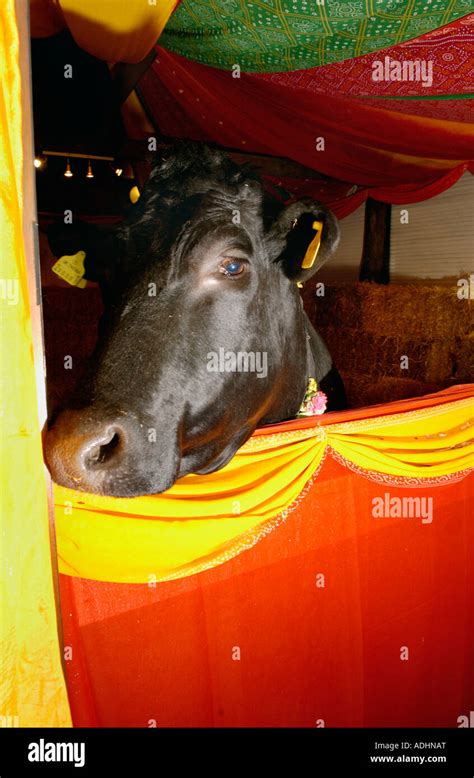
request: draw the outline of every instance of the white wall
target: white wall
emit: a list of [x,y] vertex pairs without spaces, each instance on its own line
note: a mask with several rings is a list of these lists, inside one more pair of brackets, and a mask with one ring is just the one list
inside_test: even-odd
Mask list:
[[[390,268],[392,281],[398,283],[419,278],[436,279],[452,276],[463,276],[474,271],[474,176],[466,172],[455,185],[437,197],[416,204],[392,205],[391,245]],[[336,255],[318,274],[318,281],[357,281],[362,250],[364,223],[364,205],[341,221],[341,243]],[[408,210],[408,223],[401,223],[401,213]]]
[[340,221],[341,237],[339,246],[335,255],[321,270],[317,276],[317,280],[325,282],[336,281],[342,281],[353,282],[358,280],[358,276],[361,256],[364,230],[365,205],[362,205],[353,213]]
[[[391,251],[390,255],[391,271],[391,280],[395,282],[404,278],[423,278],[440,279],[447,276],[459,276],[474,271],[474,176],[468,172],[463,175],[455,185],[437,197],[415,204],[403,206],[392,206]],[[408,212],[408,224],[400,224],[400,213],[405,208]]]

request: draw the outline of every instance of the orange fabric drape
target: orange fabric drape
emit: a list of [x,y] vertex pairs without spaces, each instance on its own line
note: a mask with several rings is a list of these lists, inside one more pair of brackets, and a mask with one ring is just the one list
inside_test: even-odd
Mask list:
[[183,577],[222,564],[258,542],[285,519],[307,484],[314,478],[326,454],[331,451],[345,460],[348,466],[395,483],[408,481],[413,484],[445,483],[463,478],[474,465],[474,387],[465,386],[416,401],[389,404],[359,411],[303,419],[266,428],[250,438],[225,468],[205,476],[187,475],[164,494],[119,499],[89,494],[55,486],[55,499],[60,571],[71,575],[105,581],[143,583],[151,579],[160,581]]
[[[328,452],[316,475],[285,517],[252,547],[222,564],[194,575],[165,582],[114,583],[61,574],[61,595],[66,642],[74,648],[66,672],[75,726],[191,727],[196,726],[456,727],[458,716],[471,710],[474,693],[472,604],[474,597],[474,531],[471,511],[473,475],[421,484],[390,478],[355,467],[344,457]],[[374,501],[386,498],[431,500],[432,515],[374,516]],[[408,423],[418,404],[434,411],[452,402],[449,391],[437,397],[401,402]],[[387,405],[352,412],[355,418],[365,411],[378,422],[387,419]],[[467,386],[453,393],[469,396]],[[358,423],[347,412],[345,424]],[[301,428],[307,419],[288,424]],[[257,434],[264,441],[268,428]]]
[[[465,473],[431,479],[423,471],[423,455],[418,464],[419,478],[398,478],[382,472],[383,462],[368,469],[354,464],[354,451],[343,453],[329,446],[316,472],[288,510],[253,545],[219,565],[164,582],[150,576],[137,583],[90,580],[74,572],[60,575],[65,641],[74,649],[66,667],[73,719],[76,726],[186,727],[191,726],[288,726],[457,727],[457,717],[470,710],[474,689],[471,659],[474,651],[474,631],[470,608],[474,597],[474,532],[471,513],[473,475]],[[401,452],[397,430],[403,430],[408,470],[431,438],[433,459],[467,453],[472,443],[460,438],[473,427],[464,414],[473,410],[473,386],[459,386],[430,396],[274,425],[258,430],[251,440],[264,451],[281,435],[304,437],[311,428],[342,436],[347,430],[346,443],[374,451]],[[374,515],[374,502],[392,500],[430,500],[419,513]],[[463,429],[450,437],[453,409],[463,409],[457,419]],[[125,571],[134,567],[134,548],[120,561]],[[389,434],[384,441],[370,433],[384,428]],[[116,551],[104,544],[105,556],[112,559]],[[122,518],[115,516],[118,532]]]

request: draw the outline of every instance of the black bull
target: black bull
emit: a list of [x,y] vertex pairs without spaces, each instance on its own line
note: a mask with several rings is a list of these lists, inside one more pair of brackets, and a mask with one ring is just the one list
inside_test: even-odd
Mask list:
[[[328,396],[330,410],[345,406],[344,387],[326,347],[304,313],[296,281],[306,281],[333,253],[340,237],[336,218],[319,203],[305,199],[284,207],[269,203],[256,176],[231,162],[223,153],[194,143],[181,143],[171,149],[154,169],[139,200],[97,261],[93,270],[107,301],[99,341],[88,376],[70,403],[52,419],[45,440],[45,456],[54,481],[71,488],[121,497],[163,492],[184,474],[211,472],[224,467],[257,426],[290,418],[297,414],[311,376]],[[322,239],[316,261],[310,269],[302,269],[302,262],[314,235],[313,221],[323,222]]]

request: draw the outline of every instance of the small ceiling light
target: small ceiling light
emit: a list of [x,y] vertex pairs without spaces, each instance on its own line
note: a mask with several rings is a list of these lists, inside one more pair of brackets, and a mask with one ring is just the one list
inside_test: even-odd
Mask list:
[[64,173],[64,176],[69,178],[73,176],[73,174],[71,170],[69,158],[67,158],[67,162],[66,169]]
[[94,178],[94,175],[92,169],[91,162],[92,161],[88,160],[88,165],[86,177],[89,178]]
[[123,169],[120,167],[116,167],[115,170],[115,172],[117,176],[121,176],[123,172]]
[[40,169],[44,169],[46,165],[47,160],[45,156],[43,155],[36,155],[34,159],[34,167],[39,170]]
[[140,192],[137,186],[135,185],[130,189],[129,193],[129,197],[132,203],[135,204],[138,200],[140,196]]

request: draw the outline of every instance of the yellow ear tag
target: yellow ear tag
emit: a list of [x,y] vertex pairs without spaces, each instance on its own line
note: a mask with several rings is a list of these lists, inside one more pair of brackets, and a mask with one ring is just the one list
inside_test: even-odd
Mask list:
[[316,230],[316,234],[308,247],[301,265],[302,269],[308,269],[312,267],[316,259],[320,247],[323,225],[323,221],[314,221],[312,225],[312,229]]
[[81,288],[85,288],[88,282],[83,278],[85,271],[84,264],[84,260],[86,256],[85,252],[81,250],[74,255],[64,255],[53,265],[52,270],[63,280],[70,284]]

